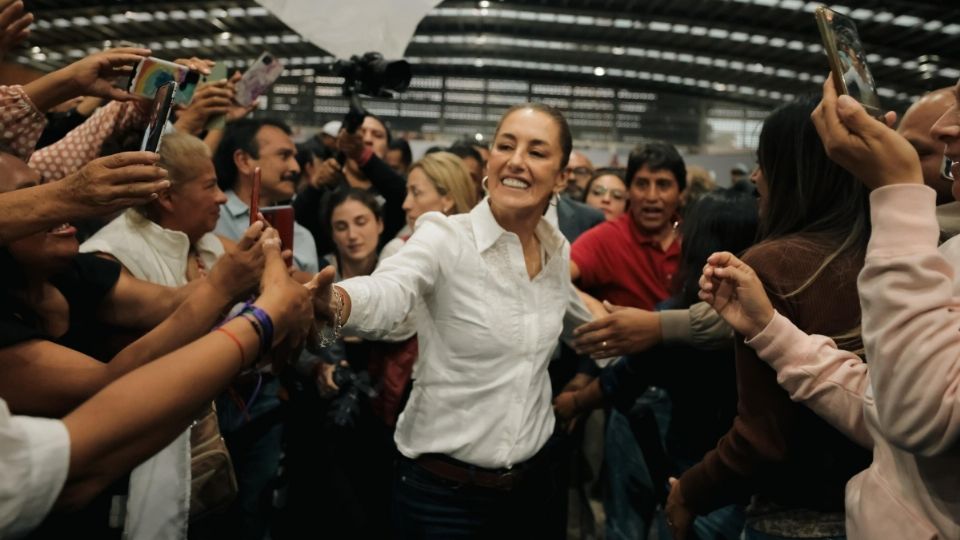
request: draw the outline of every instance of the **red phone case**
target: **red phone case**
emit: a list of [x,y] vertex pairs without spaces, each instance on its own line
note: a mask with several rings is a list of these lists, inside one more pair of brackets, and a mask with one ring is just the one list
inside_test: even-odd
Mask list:
[[252,186],[250,209],[250,219],[249,224],[252,225],[258,220],[259,204],[261,185],[261,171],[260,167],[256,167],[254,171],[253,188]]
[[294,250],[294,231],[295,215],[293,207],[289,205],[281,205],[279,206],[266,207],[259,209],[268,223],[277,230],[281,240],[281,250]]

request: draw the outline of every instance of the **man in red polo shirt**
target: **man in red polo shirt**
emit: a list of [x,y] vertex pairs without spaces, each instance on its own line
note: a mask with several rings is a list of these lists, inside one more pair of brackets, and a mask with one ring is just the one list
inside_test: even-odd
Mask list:
[[666,143],[655,142],[639,146],[630,153],[626,177],[629,183],[629,210],[616,220],[603,223],[581,235],[571,248],[571,275],[580,288],[601,300],[606,300],[615,305],[652,310],[656,304],[670,296],[673,277],[678,268],[680,252],[680,240],[676,227],[679,216],[680,192],[685,188],[686,170],[684,162],[675,147]]

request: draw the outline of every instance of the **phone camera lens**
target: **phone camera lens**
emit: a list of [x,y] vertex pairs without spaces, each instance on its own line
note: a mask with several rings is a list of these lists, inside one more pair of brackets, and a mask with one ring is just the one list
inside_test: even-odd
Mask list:
[[264,55],[263,62],[264,64],[268,64],[272,63],[273,59],[272,56],[268,55],[266,55],[265,57]]

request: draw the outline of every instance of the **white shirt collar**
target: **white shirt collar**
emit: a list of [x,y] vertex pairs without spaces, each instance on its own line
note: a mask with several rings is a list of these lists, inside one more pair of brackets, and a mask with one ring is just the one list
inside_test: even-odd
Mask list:
[[[508,233],[496,220],[489,205],[489,197],[486,197],[470,211],[470,219],[473,226],[474,237],[478,252],[482,253],[496,243],[501,236]],[[557,228],[555,200],[551,200],[545,215],[537,225],[535,233],[543,245],[547,253],[552,255],[562,249],[565,239]]]

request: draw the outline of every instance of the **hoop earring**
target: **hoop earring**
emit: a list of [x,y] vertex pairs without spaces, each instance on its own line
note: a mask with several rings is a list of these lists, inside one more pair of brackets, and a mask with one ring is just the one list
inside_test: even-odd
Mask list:
[[488,176],[484,176],[481,182],[481,185],[484,191],[484,192],[489,193],[489,190],[487,185],[488,181]]

